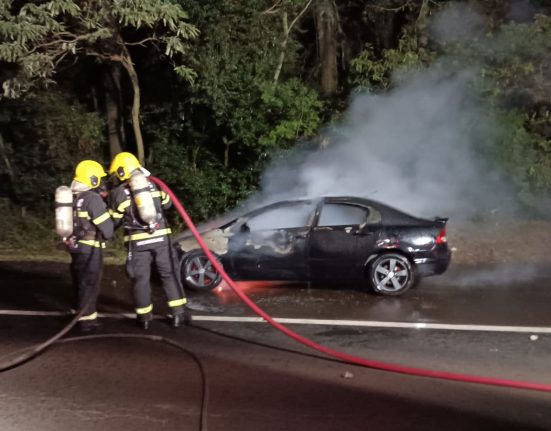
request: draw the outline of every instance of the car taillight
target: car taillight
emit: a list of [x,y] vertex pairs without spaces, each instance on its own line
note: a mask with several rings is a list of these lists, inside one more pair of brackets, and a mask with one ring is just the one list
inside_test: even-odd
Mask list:
[[447,243],[446,231],[445,227],[444,229],[442,229],[436,238],[435,241],[436,244],[440,244]]

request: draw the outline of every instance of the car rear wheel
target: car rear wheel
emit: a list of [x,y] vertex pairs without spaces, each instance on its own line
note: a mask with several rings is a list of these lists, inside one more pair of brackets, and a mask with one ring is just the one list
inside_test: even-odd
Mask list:
[[375,292],[382,295],[395,296],[401,295],[411,287],[415,281],[415,274],[412,266],[410,262],[405,256],[395,253],[386,253],[376,258],[371,264],[369,270],[369,279]]
[[185,254],[180,261],[180,268],[182,280],[186,286],[193,290],[202,291],[208,291],[218,286],[221,282],[221,277],[205,254],[200,250],[195,250]]

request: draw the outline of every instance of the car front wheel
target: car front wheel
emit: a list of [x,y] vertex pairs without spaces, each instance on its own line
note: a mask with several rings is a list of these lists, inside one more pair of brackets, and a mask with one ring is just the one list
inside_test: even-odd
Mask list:
[[382,295],[395,296],[401,295],[411,287],[415,281],[415,274],[412,266],[410,262],[405,256],[395,253],[386,253],[376,258],[371,264],[369,270],[369,279],[375,292]]
[[218,286],[221,282],[221,277],[205,254],[200,250],[194,250],[185,254],[180,261],[180,268],[182,280],[191,290],[202,291],[208,291]]

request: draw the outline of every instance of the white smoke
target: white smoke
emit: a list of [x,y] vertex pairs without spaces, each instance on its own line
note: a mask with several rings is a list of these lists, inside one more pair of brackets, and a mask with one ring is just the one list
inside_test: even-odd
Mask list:
[[330,144],[325,150],[299,151],[277,160],[268,168],[262,179],[261,201],[275,201],[305,197],[310,198],[329,195],[367,196],[414,214],[428,216],[457,214],[468,216],[476,212],[481,206],[490,207],[495,204],[492,198],[496,193],[494,177],[479,159],[476,148],[492,141],[493,127],[479,101],[472,97],[469,82],[472,76],[471,72],[450,73],[440,64],[431,69],[411,76],[393,91],[383,95],[358,94],[353,99],[343,121],[336,128],[338,132],[328,132]]
[[450,2],[442,12],[434,16],[430,23],[430,31],[433,39],[440,43],[461,42],[467,42],[472,39],[478,37],[483,36],[485,29],[486,22],[485,18],[478,13],[467,3]]
[[[328,196],[358,196],[369,197],[415,215],[424,216],[447,216],[455,219],[511,212],[515,199],[503,182],[500,173],[486,164],[481,155],[494,145],[497,129],[481,98],[475,94],[473,83],[478,71],[472,67],[446,67],[453,63],[453,59],[441,59],[428,69],[401,78],[400,83],[388,93],[377,95],[363,93],[354,95],[342,121],[323,133],[330,144],[323,149],[310,145],[275,159],[262,176],[260,193],[247,203],[247,207],[283,200]],[[432,20],[431,33],[444,42],[468,40],[481,34],[483,27],[483,19],[464,5],[454,4]]]
[[522,265],[509,263],[507,264],[498,264],[466,271],[465,270],[460,273],[448,273],[446,277],[446,282],[458,287],[465,287],[469,288],[482,286],[487,287],[517,287],[521,286],[528,281],[542,283],[546,282],[549,278],[549,273],[544,265],[522,263]]

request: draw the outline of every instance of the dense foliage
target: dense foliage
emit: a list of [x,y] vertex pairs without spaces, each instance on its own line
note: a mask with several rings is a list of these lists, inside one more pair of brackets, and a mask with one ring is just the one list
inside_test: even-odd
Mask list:
[[193,216],[202,220],[229,209],[257,188],[260,174],[273,155],[308,140],[326,146],[321,130],[345,110],[351,94],[360,89],[375,93],[391,91],[406,70],[421,70],[445,57],[451,65],[472,65],[478,76],[473,85],[489,107],[500,128],[491,151],[485,153],[492,163],[500,165],[514,181],[520,201],[534,208],[551,190],[551,10],[536,1],[526,2],[526,11],[511,13],[519,2],[500,0],[467,2],[481,20],[469,36],[446,40],[436,37],[430,19],[449,5],[449,1],[347,0],[211,0],[58,0],[42,1],[0,0],[0,173],[3,204],[44,213],[52,209],[51,195],[56,185],[69,182],[76,161],[90,156],[106,164],[117,150],[143,151],[146,165],[183,195]]

